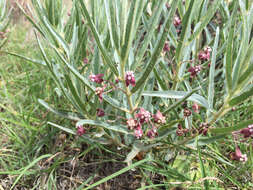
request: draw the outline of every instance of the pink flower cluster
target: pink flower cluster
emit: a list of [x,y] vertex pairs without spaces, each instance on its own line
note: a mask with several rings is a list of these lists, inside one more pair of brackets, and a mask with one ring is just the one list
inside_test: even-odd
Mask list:
[[126,86],[128,87],[131,83],[132,86],[135,86],[135,81],[136,83],[133,71],[127,71],[125,77]]
[[77,133],[80,137],[81,136],[84,134],[85,134],[86,131],[85,130],[83,126],[82,125],[78,125],[80,126],[77,126]]
[[177,136],[182,136],[189,132],[189,129],[184,129],[181,124],[178,124],[178,126],[176,132]]
[[177,26],[181,25],[181,23],[182,23],[180,18],[177,16],[175,16],[174,19],[173,23],[175,27],[179,27]]
[[190,72],[190,77],[193,78],[196,76],[197,76],[197,75],[201,70],[201,66],[199,65],[195,65],[197,66],[190,66],[190,69],[189,67],[188,72]]
[[230,155],[230,156],[232,160],[238,160],[236,161],[246,162],[247,160],[247,155],[246,154],[242,154],[241,151],[237,145],[235,152],[232,152]]
[[[164,124],[166,121],[166,119],[159,110],[158,110],[156,114],[151,115],[151,113],[143,108],[140,108],[138,112],[139,113],[136,113],[134,118],[131,118],[127,120],[127,125],[130,130],[134,130],[134,134],[137,139],[141,138],[143,136],[143,132],[142,125],[146,124],[151,125],[151,129],[147,131],[147,135],[149,138],[153,138],[158,135],[157,131],[157,127],[153,124],[156,123],[157,124]],[[151,121],[152,117],[154,122],[154,123]]]
[[198,55],[198,59],[201,61],[206,61],[210,60],[210,54],[212,50],[208,45],[207,47],[206,47],[201,51],[200,51]]
[[240,134],[242,134],[244,138],[253,137],[253,124],[251,125],[248,126],[248,127],[241,130],[240,129]]

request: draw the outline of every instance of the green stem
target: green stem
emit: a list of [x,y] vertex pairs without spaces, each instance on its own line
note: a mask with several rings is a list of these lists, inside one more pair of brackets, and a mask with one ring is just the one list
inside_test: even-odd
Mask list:
[[121,61],[120,67],[121,71],[120,76],[121,74],[121,78],[124,84],[124,88],[127,99],[129,106],[131,115],[133,113],[134,109],[132,101],[131,96],[132,95],[130,90],[129,89],[126,85],[125,78],[125,69],[126,59],[122,60],[124,61]]

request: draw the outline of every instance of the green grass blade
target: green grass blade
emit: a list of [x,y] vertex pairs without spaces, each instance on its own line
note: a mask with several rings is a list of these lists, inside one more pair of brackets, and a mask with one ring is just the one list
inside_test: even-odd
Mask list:
[[43,155],[38,158],[34,160],[27,166],[26,166],[16,180],[15,180],[10,189],[11,190],[13,189],[23,175],[26,175],[28,169],[30,169],[32,167],[41,160],[45,158],[47,158],[53,155],[49,154],[45,154],[47,155]]
[[19,58],[23,59],[27,61],[41,65],[46,66],[46,65],[45,61],[34,59],[32,59],[28,57],[14,53],[13,52],[3,51],[3,53],[6,53],[10,55],[15,56]]
[[96,182],[88,187],[83,189],[83,190],[87,190],[95,187],[96,186],[106,182],[111,179],[116,177],[134,168],[146,162],[148,162],[152,160],[148,158],[143,160],[142,160],[135,163],[118,171],[118,172],[113,173],[113,174],[102,179],[97,182]]
[[[201,172],[202,178],[205,178],[206,177],[206,173],[204,164],[202,159],[201,150],[200,152],[200,148],[197,144],[198,157],[199,157]],[[209,184],[207,180],[204,180],[204,184],[205,190],[208,190],[209,188]],[[197,140],[198,142],[198,139]]]

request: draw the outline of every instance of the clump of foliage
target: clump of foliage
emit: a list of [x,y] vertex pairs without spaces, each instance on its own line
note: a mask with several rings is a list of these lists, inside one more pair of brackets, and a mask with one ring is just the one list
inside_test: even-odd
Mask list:
[[[89,144],[96,143],[106,145],[114,145],[120,149],[125,149],[127,153],[125,161],[130,165],[134,158],[139,157],[150,163],[141,167],[145,170],[165,176],[164,184],[168,183],[171,178],[186,182],[195,182],[197,177],[190,174],[182,174],[185,168],[177,168],[181,172],[163,163],[167,162],[174,163],[179,162],[178,156],[184,151],[194,155],[200,160],[201,174],[202,178],[207,178],[203,156],[211,158],[220,163],[231,166],[229,159],[246,162],[248,156],[241,152],[236,140],[234,142],[235,151],[225,155],[215,146],[219,142],[225,142],[228,136],[232,134],[236,138],[245,138],[249,141],[253,134],[252,127],[252,102],[249,98],[253,95],[252,77],[253,73],[253,42],[252,38],[253,12],[253,5],[249,0],[233,1],[218,0],[212,1],[205,0],[195,1],[172,1],[162,0],[158,1],[138,0],[131,1],[123,0],[94,0],[88,1],[74,0],[71,12],[65,15],[61,5],[61,0],[47,0],[44,4],[38,0],[32,0],[34,13],[29,14],[21,8],[36,30],[35,34],[43,59],[34,62],[42,64],[50,73],[56,84],[54,93],[63,98],[69,106],[69,110],[60,110],[53,106],[53,102],[47,103],[40,98],[39,102],[48,109],[58,115],[76,122],[76,127],[66,127],[50,122],[49,124],[73,135],[78,135]],[[230,113],[249,105],[249,113],[244,113],[239,121],[227,123]],[[210,186],[206,179],[204,185],[206,189]],[[250,141],[247,150],[251,149]]]
[[1,0],[0,3],[0,48],[7,42],[7,38],[8,32],[7,28],[10,22],[10,19],[11,9],[9,10],[7,6],[7,1],[5,0]]

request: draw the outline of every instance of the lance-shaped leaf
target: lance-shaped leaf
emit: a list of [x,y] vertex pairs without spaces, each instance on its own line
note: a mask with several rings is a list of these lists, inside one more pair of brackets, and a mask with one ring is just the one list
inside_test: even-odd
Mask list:
[[46,65],[45,61],[42,60],[32,59],[28,57],[18,54],[11,52],[5,51],[1,51],[4,53],[6,53],[10,55],[15,56],[17,57],[33,63],[41,65],[46,66]]
[[216,12],[221,2],[220,0],[216,0],[215,2],[212,2],[212,4],[210,8],[206,10],[208,11],[206,12],[204,17],[200,19],[199,23],[201,23],[197,30],[192,34],[188,41],[189,44],[192,40],[193,40],[200,34],[210,21]]
[[136,1],[132,1],[131,4],[130,10],[128,16],[124,40],[124,42],[121,53],[121,58],[122,60],[126,60],[128,57],[130,49],[132,43],[140,21],[141,15],[143,11],[145,1],[141,0],[134,0]]
[[[192,92],[179,91],[175,91],[169,90],[171,91],[151,91],[149,92],[147,91],[142,94],[144,96],[148,96],[164,98],[168,98],[181,99],[188,95],[188,94]],[[197,94],[192,94],[189,98],[188,96],[188,100],[193,101],[206,108],[209,109],[209,106],[207,100],[203,97]]]
[[110,67],[111,71],[117,76],[119,75],[118,72],[118,71],[115,65],[108,54],[107,55],[107,51],[103,44],[101,40],[98,32],[94,24],[84,3],[83,0],[79,0],[81,7],[82,12],[86,19],[88,23],[95,40],[99,48],[104,59],[106,64]]
[[241,122],[235,125],[236,126],[221,128],[213,128],[209,129],[210,134],[211,133],[218,134],[231,134],[231,132],[237,131],[244,128],[249,127],[247,126],[253,124],[253,119],[250,120]]
[[232,79],[233,61],[233,45],[234,35],[236,28],[234,28],[234,27],[236,20],[235,15],[236,17],[236,11],[237,5],[235,2],[234,7],[234,9],[232,14],[230,22],[228,26],[229,27],[231,27],[228,37],[228,41],[227,44],[225,62],[226,62],[225,71],[226,81],[226,85],[228,93],[229,93],[232,88]]
[[162,51],[166,40],[172,23],[177,6],[177,5],[179,1],[173,1],[169,15],[168,15],[167,19],[163,32],[154,49],[152,53],[151,59],[150,59],[148,64],[144,72],[141,77],[137,82],[135,87],[133,88],[132,88],[131,92],[134,93],[144,85],[145,85],[147,79],[155,66],[156,63],[158,58],[159,58],[161,51]]
[[153,34],[155,30],[157,27],[162,10],[163,7],[166,1],[164,0],[162,0],[159,4],[155,11],[154,12],[150,20],[149,25],[147,28],[148,33],[145,36],[144,41],[139,49],[137,49],[137,56],[136,65],[140,65],[139,64],[141,61],[150,42],[153,36]]
[[[210,69],[209,74],[209,78],[208,95],[208,102],[210,109],[213,109],[214,89],[215,91],[214,81],[215,73],[216,57],[218,45],[219,39],[219,26],[216,30],[216,32],[215,43],[214,43],[212,56]],[[210,111],[208,109],[208,116],[210,115]]]
[[88,125],[86,124],[91,125],[98,126],[103,128],[111,130],[122,133],[127,134],[129,134],[129,132],[127,128],[127,126],[118,125],[114,126],[110,124],[105,123],[101,121],[89,120],[81,120],[76,123],[77,127],[79,125]]
[[[91,86],[87,79],[80,74],[78,70],[76,70],[73,66],[69,64],[66,60],[55,47],[52,46],[58,56],[62,61],[76,77],[87,87],[94,92],[95,92],[95,87]],[[126,109],[122,108],[120,103],[116,100],[105,95],[103,95],[103,99],[112,106],[123,111],[126,111]]]
[[71,112],[64,111],[60,111],[53,108],[47,104],[44,100],[40,99],[38,99],[38,102],[48,110],[56,114],[61,117],[76,121],[78,121],[85,118],[82,117],[84,116],[82,116],[79,114]]
[[253,95],[253,87],[250,88],[250,89],[245,92],[244,92],[236,97],[231,99],[229,102],[230,107],[231,106],[234,106],[243,102],[249,98],[249,97]]
[[111,1],[105,0],[104,1],[105,11],[107,19],[107,22],[110,34],[111,40],[114,43],[112,44],[119,52],[119,43],[120,39],[119,38],[117,25],[116,20],[116,14],[114,1],[110,0]]
[[176,108],[176,107],[180,105],[186,100],[194,94],[198,89],[194,89],[196,90],[193,90],[185,95],[184,97],[171,105],[168,109],[163,112],[163,114],[167,113],[171,110]]
[[180,39],[178,45],[176,49],[176,55],[175,55],[177,63],[178,62],[180,62],[180,58],[181,58],[182,51],[184,48],[185,43],[187,39],[187,33],[188,29],[190,26],[191,22],[191,18],[194,11],[194,3],[196,3],[196,1],[192,0],[191,1],[186,13],[185,14],[182,21],[182,31],[180,35]]

